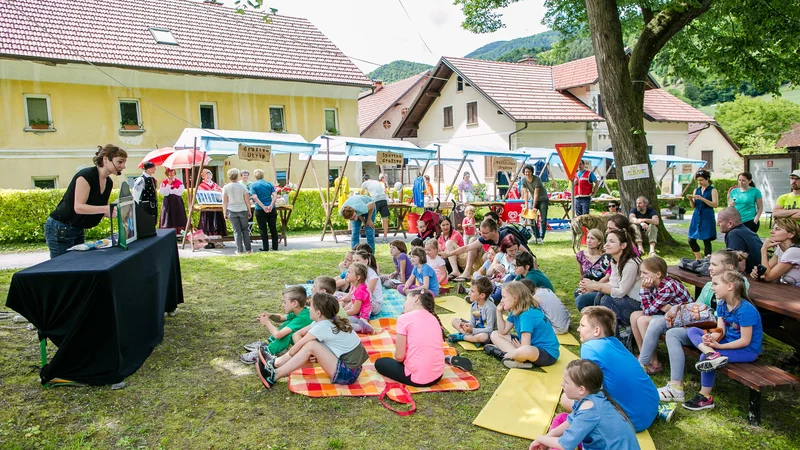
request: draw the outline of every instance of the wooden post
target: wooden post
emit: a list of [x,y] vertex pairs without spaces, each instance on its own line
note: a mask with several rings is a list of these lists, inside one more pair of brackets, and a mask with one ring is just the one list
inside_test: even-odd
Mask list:
[[574,179],[570,180],[571,194],[571,209],[570,211],[571,219],[575,219],[575,206],[576,202],[575,195],[575,184]]
[[[310,154],[309,157],[302,173],[300,181],[299,181],[295,196],[292,200],[291,204],[292,206],[294,205],[296,201],[303,183],[305,177],[309,166],[312,160]],[[287,170],[287,180],[289,176]]]
[[[333,229],[331,216],[333,211],[333,203],[329,201],[329,209],[328,207],[326,222],[323,227],[323,233],[322,231],[321,241],[324,239],[328,225],[330,225],[331,230],[333,234],[335,242],[339,243],[336,237],[335,230]],[[347,155],[342,167],[342,171],[340,175],[340,180],[336,187],[334,191],[334,199],[337,197],[342,184],[342,179],[348,163],[349,159],[349,155]]]
[[[466,158],[466,154],[462,159],[461,163],[456,171],[452,184],[448,187],[447,186],[447,191],[446,195],[443,202],[447,202],[452,189],[454,187],[457,180],[460,174],[460,172],[465,162],[467,157]],[[457,199],[454,203],[454,204],[461,200]]]
[[441,160],[441,145],[437,144],[433,144],[437,147],[437,166],[435,170],[435,175],[437,175],[437,198],[441,197],[441,179],[444,174],[442,165]]
[[[196,175],[193,179],[194,188],[190,191],[189,200],[189,213],[187,216],[187,222],[182,242],[181,249],[185,248],[186,239],[189,232],[194,230],[192,218],[193,216],[193,208],[196,197],[196,193],[202,171],[204,168],[205,156],[204,154]],[[197,139],[195,136],[194,140],[193,155],[191,163],[191,168],[193,174],[194,172],[197,149]],[[195,251],[194,244],[193,245],[193,252]]]

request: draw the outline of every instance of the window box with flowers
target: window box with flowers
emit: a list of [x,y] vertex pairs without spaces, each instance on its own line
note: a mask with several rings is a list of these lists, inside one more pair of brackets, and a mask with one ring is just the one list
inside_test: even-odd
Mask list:
[[47,120],[35,119],[31,119],[29,122],[29,128],[33,130],[52,130],[52,122]]
[[122,128],[121,131],[128,132],[140,132],[138,133],[144,132],[143,124],[133,120],[128,120],[126,121],[122,121],[121,124]]

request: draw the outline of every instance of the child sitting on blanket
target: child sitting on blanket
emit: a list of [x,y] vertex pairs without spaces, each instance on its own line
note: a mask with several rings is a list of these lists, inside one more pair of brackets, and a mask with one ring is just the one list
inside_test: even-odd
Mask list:
[[439,294],[439,286],[434,269],[428,265],[426,255],[423,249],[418,247],[411,250],[411,260],[414,267],[411,275],[404,285],[398,286],[398,291],[404,295],[412,289],[419,286],[431,292],[434,297]]
[[[486,353],[502,361],[505,367],[512,368],[530,369],[536,366],[549,366],[555,364],[560,354],[558,341],[552,327],[539,306],[538,300],[525,285],[517,281],[513,281],[503,286],[501,301],[496,310],[497,324],[497,330],[491,333],[491,343],[483,347]],[[503,316],[503,311],[509,311],[508,322]],[[513,326],[517,334],[509,334]]]
[[447,336],[438,317],[434,311],[434,297],[428,289],[417,289],[407,293],[403,312],[397,321],[395,358],[385,357],[375,360],[375,368],[378,373],[403,384],[420,387],[426,387],[434,385],[442,378],[446,362],[452,365],[470,371],[472,364],[467,359],[456,356],[445,358],[442,343]]
[[359,333],[373,334],[374,330],[369,322],[369,318],[371,311],[371,296],[366,283],[368,272],[367,266],[361,263],[354,262],[347,272],[346,279],[351,286],[351,293],[345,298],[339,301],[347,316],[354,330]]
[[368,360],[368,354],[360,339],[351,326],[349,321],[338,316],[339,305],[335,297],[326,293],[313,294],[310,317],[315,321],[304,337],[291,347],[287,353],[277,359],[265,352],[259,351],[257,370],[260,379],[266,388],[271,388],[279,379],[287,376],[313,358],[331,378],[331,383],[346,385],[355,383],[361,373],[363,363]]
[[534,295],[538,301],[541,308],[557,335],[569,333],[570,314],[562,302],[552,290],[538,286],[531,280],[527,278],[520,280]]
[[342,291],[347,291],[350,285],[345,281],[346,273],[353,261],[354,250],[348,250],[346,253],[343,261],[339,263],[338,268],[340,275],[336,280],[336,284],[337,290]]
[[392,289],[396,288],[398,284],[405,284],[413,269],[412,263],[407,253],[407,247],[404,241],[399,240],[395,240],[390,243],[389,251],[392,258],[396,270],[392,274],[380,276],[384,287]]
[[458,332],[448,336],[448,341],[452,343],[460,341],[465,341],[473,343],[479,346],[490,342],[490,333],[496,329],[496,305],[488,299],[492,292],[493,288],[491,281],[484,277],[473,281],[470,286],[469,299],[472,301],[470,309],[470,316],[469,320],[458,318],[453,319],[452,325]]
[[383,287],[380,282],[380,278],[377,272],[377,263],[375,258],[372,254],[362,250],[357,250],[354,255],[353,261],[364,265],[367,267],[368,273],[366,284],[371,296],[371,315],[379,314],[382,310],[383,302]]
[[[583,308],[578,331],[582,345],[580,355],[582,359],[593,361],[602,369],[604,379],[603,385],[607,395],[614,399],[629,419],[637,433],[647,429],[658,415],[659,403],[659,395],[653,382],[640,366],[637,360],[615,336],[617,320],[615,314],[611,309],[601,306],[591,306]],[[572,411],[572,401],[562,396],[561,404],[568,413]]]
[[439,245],[437,241],[432,239],[425,243],[424,247],[428,265],[432,267],[436,273],[437,281],[439,285],[447,284],[448,278],[448,274],[445,261],[439,254]]
[[561,413],[554,418],[549,432],[533,441],[530,446],[530,450],[561,449],[573,449],[582,443],[584,450],[624,450],[640,448],[633,428],[625,415],[613,401],[603,390],[603,372],[594,362],[586,360],[575,360],[568,363],[562,384],[565,396],[573,401],[572,414]]
[[[276,355],[288,349],[292,344],[292,335],[312,322],[306,305],[307,297],[305,288],[301,286],[290,286],[284,292],[282,298],[282,306],[284,314],[273,314],[265,312],[258,316],[258,321],[267,328],[270,335],[265,344],[260,341],[253,342],[244,346],[248,352],[240,356],[240,361],[246,364],[253,364],[257,361],[259,347],[264,347],[269,354]],[[278,327],[272,324],[271,320],[283,323]]]

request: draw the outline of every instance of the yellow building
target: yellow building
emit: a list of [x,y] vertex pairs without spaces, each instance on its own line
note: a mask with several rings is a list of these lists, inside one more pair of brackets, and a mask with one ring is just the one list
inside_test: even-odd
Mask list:
[[[0,40],[0,144],[1,188],[66,187],[77,170],[90,164],[98,145],[110,143],[124,147],[130,155],[124,177],[136,177],[142,172],[135,167],[147,152],[173,144],[185,127],[255,131],[279,131],[298,134],[310,141],[327,131],[358,137],[358,93],[371,84],[361,71],[306,19],[273,15],[263,21],[263,11],[241,15],[223,6],[186,0],[85,2],[20,0],[0,3],[0,35],[7,36]],[[226,164],[243,169],[263,168],[270,179],[272,168],[230,157]],[[214,160],[211,167],[218,182],[225,167],[223,160]],[[284,156],[276,159],[279,178],[290,162]],[[291,181],[297,183],[302,170],[291,170]],[[291,167],[301,167],[295,155]],[[317,170],[321,183],[327,177]],[[314,185],[307,177],[306,187]]]

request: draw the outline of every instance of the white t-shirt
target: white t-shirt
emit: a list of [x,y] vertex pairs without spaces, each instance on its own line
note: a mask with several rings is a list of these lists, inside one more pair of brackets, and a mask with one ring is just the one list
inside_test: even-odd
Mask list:
[[379,181],[373,180],[368,180],[361,184],[361,189],[365,189],[368,191],[368,195],[375,201],[387,200],[383,185]]
[[568,332],[570,321],[570,314],[562,302],[553,291],[545,288],[537,288],[535,296],[540,300],[540,307],[550,322],[556,334],[563,334]]
[[781,263],[787,263],[793,265],[781,278],[782,281],[793,286],[800,286],[800,248],[791,247],[784,252],[780,247],[776,247],[775,251],[775,255]]
[[309,331],[316,339],[324,345],[338,358],[354,349],[362,342],[354,330],[349,332],[340,331],[334,334],[334,326],[330,320],[322,320],[314,323]]
[[382,284],[379,276],[373,268],[367,266],[368,270],[368,274],[367,281],[368,282],[374,279],[377,280],[375,287],[370,293],[372,306],[371,314],[377,314],[382,310],[383,298]]
[[249,195],[248,189],[243,185],[239,183],[227,183],[222,190],[223,196],[227,195],[228,199],[227,207],[228,211],[235,212],[243,212],[248,210],[248,206],[244,199],[244,195]]
[[427,264],[433,268],[436,272],[438,277],[441,278],[446,275],[446,262],[442,257],[437,255],[437,256],[434,260],[428,259]]

